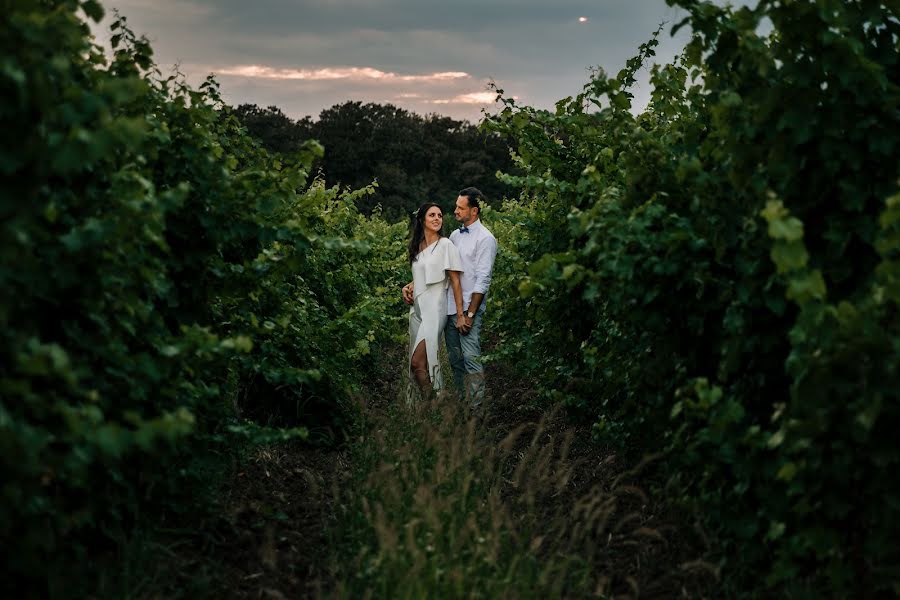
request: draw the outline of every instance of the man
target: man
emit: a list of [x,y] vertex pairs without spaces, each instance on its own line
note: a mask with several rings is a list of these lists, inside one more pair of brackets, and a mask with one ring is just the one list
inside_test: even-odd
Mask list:
[[[450,241],[456,245],[461,257],[463,269],[461,284],[465,317],[464,326],[458,330],[456,326],[456,305],[452,290],[448,297],[448,322],[444,329],[449,358],[457,388],[461,396],[467,399],[474,406],[480,406],[484,397],[484,377],[481,359],[480,334],[486,306],[486,299],[492,276],[492,271],[497,251],[497,242],[494,236],[480,221],[480,207],[484,197],[481,191],[473,187],[468,187],[459,192],[453,216],[462,226],[450,235]],[[403,298],[408,303],[412,303],[413,288],[411,283],[403,288]]]

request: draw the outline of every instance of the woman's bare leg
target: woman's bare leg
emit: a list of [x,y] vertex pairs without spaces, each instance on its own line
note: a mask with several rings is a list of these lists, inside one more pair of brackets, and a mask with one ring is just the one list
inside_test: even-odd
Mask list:
[[428,361],[425,340],[422,340],[415,349],[412,355],[410,364],[411,374],[419,386],[423,397],[428,399],[432,392],[432,383],[429,374]]

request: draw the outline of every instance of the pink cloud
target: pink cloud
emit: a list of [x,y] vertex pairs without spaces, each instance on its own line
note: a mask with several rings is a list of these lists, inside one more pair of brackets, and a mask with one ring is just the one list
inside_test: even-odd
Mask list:
[[220,75],[224,75],[281,80],[301,80],[318,81],[341,80],[397,82],[418,82],[422,83],[441,82],[471,78],[468,73],[451,71],[412,75],[402,75],[392,72],[388,72],[370,67],[343,67],[312,69],[278,69],[257,65],[247,65],[223,68],[216,71]]
[[443,99],[431,100],[430,103],[435,104],[492,104],[495,102],[497,95],[495,92],[472,92],[474,93],[461,94],[449,99]]

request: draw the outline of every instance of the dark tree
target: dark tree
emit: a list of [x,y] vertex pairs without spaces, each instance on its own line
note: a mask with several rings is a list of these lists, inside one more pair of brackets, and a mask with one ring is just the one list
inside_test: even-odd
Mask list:
[[404,217],[426,200],[435,201],[450,211],[459,189],[473,184],[483,190],[490,201],[500,201],[506,192],[505,187],[494,175],[497,171],[514,172],[506,142],[497,135],[484,133],[471,123],[433,114],[423,117],[391,105],[348,101],[323,110],[315,123],[308,117],[294,122],[275,107],[261,109],[253,105],[241,105],[234,111],[249,130],[268,150],[285,154],[298,150],[306,139],[316,139],[324,145],[326,151],[320,165],[328,183],[359,188],[377,180],[378,188],[375,194],[360,201],[360,209],[368,214],[379,204],[389,219]]
[[288,117],[278,107],[272,106],[263,109],[254,104],[242,104],[234,109],[235,114],[253,137],[259,140],[268,151],[289,154],[297,151],[305,140],[311,137],[311,122],[308,117],[302,120],[294,121]]

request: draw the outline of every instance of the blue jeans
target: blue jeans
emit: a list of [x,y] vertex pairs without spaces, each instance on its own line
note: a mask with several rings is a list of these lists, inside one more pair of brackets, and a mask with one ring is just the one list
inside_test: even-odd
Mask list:
[[483,311],[479,311],[474,317],[472,327],[467,335],[462,335],[456,328],[456,314],[449,315],[444,331],[449,361],[452,368],[455,383],[460,396],[475,406],[480,405],[484,397],[484,370],[481,358],[480,331],[483,320]]

